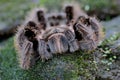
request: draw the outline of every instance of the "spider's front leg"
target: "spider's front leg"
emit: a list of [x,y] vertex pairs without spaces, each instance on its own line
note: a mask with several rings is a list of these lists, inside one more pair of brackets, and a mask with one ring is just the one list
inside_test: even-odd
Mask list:
[[[31,14],[34,16],[30,16],[34,18],[32,20],[36,23],[34,23],[30,21],[29,22],[30,24],[28,25],[32,25],[34,26],[27,29],[28,31],[28,32],[29,40],[32,41],[34,46],[33,45],[34,51],[36,51],[37,52],[39,57],[43,60],[48,59],[52,57],[51,53],[48,51],[48,47],[47,46],[46,41],[44,41],[43,37],[42,39],[43,31],[45,31],[47,26],[46,20],[45,13],[44,9],[38,9],[33,13],[35,14]],[[33,33],[33,35],[29,35],[29,34]],[[34,38],[31,37],[33,36]]]
[[19,29],[19,31],[17,33],[15,39],[16,37],[15,41],[15,45],[17,46],[15,46],[18,52],[18,56],[20,63],[20,67],[24,69],[29,69],[35,62],[34,56],[36,55],[34,55],[35,53],[33,49],[33,43],[28,40],[24,33],[25,33],[24,30],[25,29]]
[[69,46],[69,50],[70,52],[74,52],[78,50],[79,49],[78,42],[75,38],[75,34],[69,29],[68,29],[64,31],[64,33],[68,41]]
[[44,29],[40,29],[39,31],[38,29],[36,36],[35,37],[38,43],[38,49],[37,47],[36,52],[37,50],[40,57],[43,61],[46,60],[50,59],[52,56],[52,55],[48,46],[47,42],[43,37],[45,30]]
[[42,60],[47,60],[51,58],[52,56],[52,55],[46,41],[42,39],[39,39],[38,42],[38,51],[40,56]]
[[44,9],[40,9],[36,12],[38,23],[39,21],[40,25],[43,25],[39,27],[43,27],[41,28],[45,30],[47,26],[46,18],[45,17],[45,13]]
[[[79,44],[79,46],[81,50],[88,50],[86,51],[94,50],[97,46],[96,40],[95,39],[96,35],[95,35],[94,31],[89,23],[88,21],[87,23],[87,19],[83,18],[82,22],[81,20],[78,20],[74,26],[74,28],[80,35],[81,33],[81,38],[83,39],[79,40],[78,38]],[[76,35],[77,35],[77,34],[76,33]]]
[[59,54],[64,53],[68,51],[68,43],[67,39],[63,33],[56,33],[52,34],[52,35],[48,37],[48,43],[51,53],[55,54],[59,53],[61,53]]

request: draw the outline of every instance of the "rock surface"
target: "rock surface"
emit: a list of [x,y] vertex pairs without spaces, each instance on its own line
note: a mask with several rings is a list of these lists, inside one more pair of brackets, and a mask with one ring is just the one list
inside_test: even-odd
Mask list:
[[[98,67],[97,65],[98,69],[98,72],[96,73],[98,73],[96,77],[96,80],[120,80],[120,38],[118,38],[118,40],[112,42],[109,44],[108,42],[109,48],[110,49],[105,51],[109,51],[109,50],[111,51],[107,53],[105,52],[96,52],[93,54],[97,56],[95,56],[95,62],[96,60]],[[111,20],[106,22],[102,22],[103,26],[105,27],[106,33],[106,38],[108,38],[113,35],[117,33],[120,33],[120,16],[117,17]]]
[[120,49],[114,49],[110,54],[110,55],[115,56],[117,56],[117,60],[116,58],[115,61],[111,62],[110,60],[104,58],[103,53],[98,54],[100,53],[95,53],[96,57],[95,58],[95,62],[96,60],[98,67],[97,65],[98,69],[98,72],[96,73],[98,73],[96,77],[97,77],[96,80],[119,80],[120,78],[120,60],[119,62],[120,58],[120,51],[117,51]]
[[106,38],[107,38],[116,33],[119,33],[120,31],[120,16],[117,17],[109,21],[103,22],[102,23],[106,31]]

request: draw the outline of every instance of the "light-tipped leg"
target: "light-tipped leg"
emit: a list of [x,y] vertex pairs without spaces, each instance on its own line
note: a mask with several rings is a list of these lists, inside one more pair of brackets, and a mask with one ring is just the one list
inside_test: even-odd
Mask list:
[[36,13],[38,21],[40,24],[41,26],[42,24],[42,29],[44,29],[45,30],[47,25],[45,15],[45,11],[41,9],[36,12]]

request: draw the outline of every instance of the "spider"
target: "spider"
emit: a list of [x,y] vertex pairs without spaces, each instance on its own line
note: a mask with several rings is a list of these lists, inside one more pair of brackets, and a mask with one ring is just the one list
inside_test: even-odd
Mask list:
[[52,58],[53,54],[63,54],[67,52],[73,53],[74,52],[79,50],[86,51],[91,51],[96,49],[100,41],[101,35],[101,26],[97,20],[96,18],[87,16],[87,14],[83,13],[84,12],[80,10],[82,9],[76,10],[76,6],[74,6],[70,4],[65,6],[63,11],[59,13],[49,13],[45,12],[43,8],[38,8],[33,10],[27,17],[23,24],[19,27],[15,37],[15,47],[17,50],[20,63],[20,67],[24,69],[28,69],[35,64],[35,63],[38,59],[47,60],[51,58]]

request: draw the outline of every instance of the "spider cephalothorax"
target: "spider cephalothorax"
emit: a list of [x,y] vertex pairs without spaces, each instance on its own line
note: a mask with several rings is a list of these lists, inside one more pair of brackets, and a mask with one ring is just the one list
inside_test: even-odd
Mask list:
[[100,39],[100,27],[99,23],[95,18],[89,17],[85,14],[85,16],[81,15],[80,15],[81,13],[78,9],[76,13],[75,11],[75,7],[71,5],[69,5],[65,7],[63,12],[62,13],[57,13],[53,14],[45,13],[43,9],[32,10],[34,11],[31,16],[31,13],[29,17],[29,18],[26,19],[24,24],[19,28],[15,38],[16,49],[18,50],[19,58],[21,67],[24,69],[28,69],[32,65],[40,58],[43,60],[47,60],[51,58],[53,55],[54,54],[60,54],[68,52],[70,52],[72,53],[79,50],[85,50],[90,51],[96,49]]

